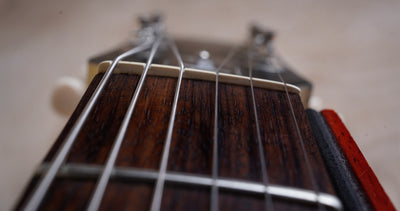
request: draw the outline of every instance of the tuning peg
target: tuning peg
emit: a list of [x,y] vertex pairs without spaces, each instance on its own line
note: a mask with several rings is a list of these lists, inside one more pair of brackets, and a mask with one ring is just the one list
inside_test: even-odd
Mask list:
[[56,81],[54,90],[53,91],[51,99],[52,101],[52,105],[55,111],[60,114],[66,116],[70,116],[79,102],[85,90],[86,86],[82,79],[66,76],[62,77]]
[[317,96],[311,96],[308,103],[308,107],[315,110],[319,111],[323,109],[324,109],[323,101],[322,98],[321,98]]
[[275,32],[269,29],[265,28],[262,27],[257,24],[252,24],[250,29],[251,37],[253,44],[257,46],[265,45],[265,46],[269,44],[274,38],[275,36]]

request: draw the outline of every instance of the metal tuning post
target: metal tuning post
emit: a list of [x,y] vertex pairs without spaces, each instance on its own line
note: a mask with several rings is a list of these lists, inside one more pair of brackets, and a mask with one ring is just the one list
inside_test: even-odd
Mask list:
[[257,69],[263,70],[267,72],[274,73],[284,71],[283,65],[279,61],[275,53],[273,45],[273,41],[275,36],[275,34],[272,30],[265,28],[260,27],[259,25],[253,24],[250,29],[250,37],[249,42],[250,52],[248,52],[252,54],[253,61],[256,68]]
[[300,87],[302,91],[300,95],[301,95],[302,101],[306,108],[311,94],[312,87],[311,83],[293,71],[286,62],[283,61],[274,48],[274,44],[275,32],[267,28],[263,28],[256,24],[253,24],[250,29],[250,37],[248,43],[249,52],[252,56],[254,77],[259,78],[263,78],[278,81],[282,81],[283,78],[286,83],[297,85],[296,86]]
[[272,56],[273,54],[273,40],[275,36],[275,34],[272,30],[266,29],[261,28],[259,25],[253,24],[251,27],[250,31],[251,35],[250,39],[250,43],[253,49],[259,54],[265,56]]
[[165,32],[165,27],[163,19],[161,15],[159,14],[155,14],[157,15],[145,16],[140,16],[138,19],[139,22],[141,27],[138,31],[135,31],[136,39],[137,37],[137,42],[142,43],[150,41],[154,41],[158,36],[164,36]]

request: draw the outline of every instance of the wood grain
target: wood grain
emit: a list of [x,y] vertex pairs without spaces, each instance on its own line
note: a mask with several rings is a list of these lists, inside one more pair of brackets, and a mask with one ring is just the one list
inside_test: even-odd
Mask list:
[[[261,89],[255,89],[255,93],[257,104],[257,109],[262,137],[269,176],[271,183],[276,184],[292,186],[314,190],[312,184],[312,180],[316,181],[319,191],[335,194],[335,192],[331,185],[327,185],[330,180],[314,138],[311,131],[310,126],[299,96],[291,93],[289,97],[293,104],[294,112],[301,134],[301,139],[296,129],[296,125],[290,110],[290,105],[286,93],[282,92],[267,92]],[[307,169],[304,154],[307,156],[311,166],[311,174]],[[301,145],[303,141],[306,151],[304,152]]]
[[183,79],[182,84],[181,91],[177,107],[177,114],[175,122],[170,151],[170,157],[168,161],[168,170],[182,172],[201,174],[210,175],[212,166],[212,142],[213,136],[215,87],[214,83],[202,81]]
[[[310,127],[299,96],[295,94],[290,95],[294,110],[305,145],[306,152],[302,151],[294,120],[290,112],[288,99],[286,93],[258,88],[254,89],[257,111],[253,110],[251,87],[226,84],[220,84],[219,94],[218,153],[219,176],[224,178],[256,181],[261,182],[261,166],[256,135],[255,111],[258,115],[263,149],[264,149],[270,183],[314,190],[311,183],[312,177],[317,183],[319,191],[335,194],[317,147],[310,131]],[[200,174],[211,177],[215,87],[214,82],[186,79],[182,81],[167,170],[181,173]],[[116,166],[154,169],[158,169],[174,94],[176,79],[163,77],[148,77],[141,93],[116,162]],[[135,75],[116,74],[111,77],[109,82],[79,135],[69,155],[67,163],[103,164],[107,156],[138,79]],[[155,182],[123,181],[113,179],[107,188],[100,209],[148,209],[150,204]],[[208,210],[210,206],[210,188],[166,183],[161,209],[186,210],[193,207],[199,210]],[[42,207],[60,207],[66,198],[73,202],[79,198],[79,208],[86,207],[88,198],[93,188],[93,180],[77,181],[63,177],[62,181],[56,180],[52,185],[52,192],[47,195]],[[220,195],[220,209],[264,210],[264,195],[228,191],[222,189]],[[69,122],[45,160],[46,163],[53,158],[62,141],[84,106],[100,79],[101,74],[96,76]],[[274,207],[278,210],[292,209],[296,210],[315,209],[317,206],[274,198]],[[313,174],[310,175],[304,162],[304,152],[309,156]],[[34,185],[34,180],[21,203],[25,200]],[[82,190],[82,195],[76,194],[77,189]],[[76,185],[64,185],[70,182]]]
[[218,154],[219,176],[247,180],[251,180],[261,182],[261,166],[257,142],[255,117],[253,109],[250,87],[240,86],[233,86],[225,84],[220,84],[219,97],[219,106],[218,145]]

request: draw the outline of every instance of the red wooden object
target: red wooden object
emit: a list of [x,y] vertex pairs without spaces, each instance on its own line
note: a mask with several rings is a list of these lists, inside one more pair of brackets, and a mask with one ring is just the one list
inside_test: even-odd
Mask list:
[[357,178],[364,189],[365,192],[375,210],[395,210],[395,208],[391,201],[382,187],[376,176],[371,168],[349,132],[335,111],[331,110],[324,110],[320,113],[322,113],[324,117],[331,129],[339,144],[342,149],[344,154],[348,160]]

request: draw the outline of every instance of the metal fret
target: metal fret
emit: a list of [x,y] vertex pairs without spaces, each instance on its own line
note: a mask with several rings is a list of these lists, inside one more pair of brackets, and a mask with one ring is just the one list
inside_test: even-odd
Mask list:
[[156,183],[156,188],[153,197],[151,208],[152,211],[156,211],[160,210],[161,201],[166,172],[169,154],[170,147],[171,143],[174,124],[176,114],[176,110],[179,97],[179,93],[180,91],[183,74],[185,70],[184,64],[177,48],[173,40],[169,39],[168,42],[175,56],[178,61],[180,69],[179,76],[176,87],[173,105],[170,119],[168,129],[166,140],[164,146],[162,158],[158,176]]
[[103,90],[111,75],[119,62],[123,59],[127,57],[145,50],[149,48],[152,42],[145,42],[118,56],[109,67],[96,88],[93,94],[90,98],[88,102],[85,106],[77,120],[72,127],[65,139],[65,141],[61,148],[57,153],[49,169],[48,168],[46,173],[40,181],[33,194],[23,209],[29,211],[32,210],[37,210],[40,204],[48,190],[54,178],[69,152],[79,132],[93,107]]
[[[271,196],[289,200],[290,201],[296,201],[297,203],[320,204],[338,210],[342,210],[343,208],[341,201],[336,196],[325,193],[315,193],[314,191],[310,190],[270,184],[266,187],[264,184],[250,181],[226,179],[218,178],[215,184],[218,188],[245,193],[262,194],[268,193]],[[61,167],[57,174],[57,177],[64,178],[97,178],[102,172],[104,167],[99,165],[71,164],[66,164]],[[116,179],[130,180],[133,181],[142,180],[155,181],[158,177],[158,171],[133,168],[114,167],[109,178]],[[189,174],[168,171],[165,174],[165,181],[174,183],[199,186],[212,187],[214,184],[213,178],[201,175]],[[39,176],[46,172],[50,165],[51,164],[45,163],[36,170],[36,175]]]
[[106,165],[96,186],[96,188],[88,207],[87,210],[92,211],[98,210],[111,173],[121,145],[126,133],[127,128],[130,120],[137,101],[147,75],[149,69],[155,54],[164,36],[159,35],[153,45],[147,62],[145,68],[139,81],[133,96],[131,102],[125,115],[122,123],[120,127],[111,152],[107,160]]

